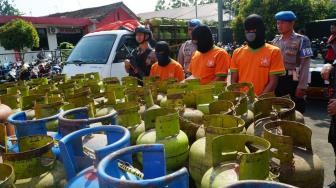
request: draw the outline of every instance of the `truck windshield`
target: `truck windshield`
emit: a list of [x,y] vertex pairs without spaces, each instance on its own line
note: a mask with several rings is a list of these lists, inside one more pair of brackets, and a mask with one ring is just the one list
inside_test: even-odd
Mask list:
[[85,37],[81,39],[72,52],[69,57],[67,61],[67,63],[71,63],[90,64],[103,64],[107,63],[109,57],[113,46],[115,41],[118,35],[114,35],[110,34],[108,35],[100,35]]

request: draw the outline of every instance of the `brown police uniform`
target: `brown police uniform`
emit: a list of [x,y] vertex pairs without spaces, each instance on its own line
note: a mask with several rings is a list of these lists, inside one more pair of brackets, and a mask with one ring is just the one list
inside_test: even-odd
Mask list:
[[276,90],[276,95],[279,96],[290,95],[292,99],[296,104],[296,109],[303,113],[305,110],[305,102],[303,98],[299,98],[295,97],[296,88],[305,89],[308,87],[309,69],[310,65],[310,61],[305,60],[305,58],[310,58],[313,54],[310,41],[307,37],[293,32],[289,40],[283,40],[282,35],[276,36],[272,43],[280,48],[284,59],[286,71],[285,75],[279,77],[279,81]]

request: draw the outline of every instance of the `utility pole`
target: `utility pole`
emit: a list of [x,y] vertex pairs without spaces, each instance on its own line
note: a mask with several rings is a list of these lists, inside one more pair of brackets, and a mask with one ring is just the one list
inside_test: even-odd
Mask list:
[[218,0],[218,42],[223,42],[223,0]]
[[198,18],[198,14],[197,5],[197,0],[195,0],[195,7],[196,19]]

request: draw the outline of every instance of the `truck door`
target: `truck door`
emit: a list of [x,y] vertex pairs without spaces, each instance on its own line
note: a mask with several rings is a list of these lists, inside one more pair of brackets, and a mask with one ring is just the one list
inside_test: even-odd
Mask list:
[[134,37],[135,36],[130,34],[128,35],[124,35],[122,36],[118,45],[115,58],[114,58],[110,72],[111,72],[111,77],[117,77],[122,78],[120,77],[128,76],[128,74],[125,70],[124,65],[124,60],[129,58],[130,57],[132,52],[138,45]]

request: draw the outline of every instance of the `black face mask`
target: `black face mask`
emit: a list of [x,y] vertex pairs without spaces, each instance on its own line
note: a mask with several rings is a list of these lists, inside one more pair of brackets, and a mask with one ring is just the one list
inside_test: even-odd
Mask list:
[[209,27],[204,25],[202,25],[195,28],[192,33],[192,40],[196,40],[197,42],[197,50],[202,53],[205,53],[213,49],[214,43],[212,36],[212,33]]
[[[249,47],[253,49],[257,49],[261,47],[265,44],[265,28],[264,23],[261,16],[254,14],[251,15],[246,18],[246,19],[244,24],[246,33],[245,34],[246,40],[248,44]],[[255,32],[248,32],[246,31],[251,31],[249,30],[255,30]]]
[[157,43],[155,47],[156,56],[158,61],[159,66],[163,66],[161,67],[167,66],[170,62],[171,60],[169,56],[170,51],[168,43],[164,42],[165,41],[161,41]]
[[167,66],[170,62],[170,57],[166,55],[156,53],[156,55],[158,62],[159,66],[163,66],[161,67]]

